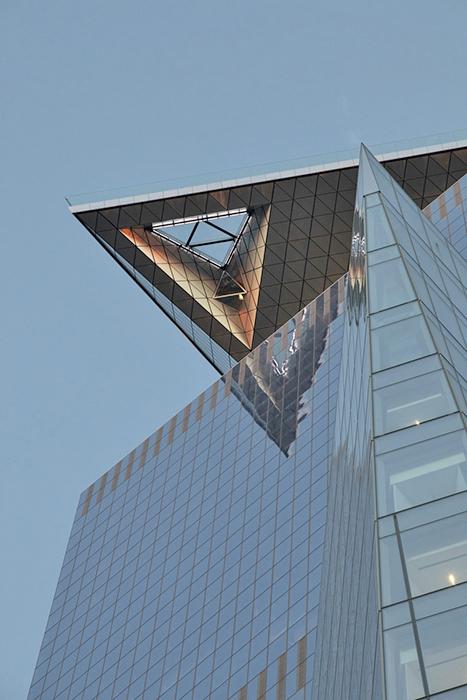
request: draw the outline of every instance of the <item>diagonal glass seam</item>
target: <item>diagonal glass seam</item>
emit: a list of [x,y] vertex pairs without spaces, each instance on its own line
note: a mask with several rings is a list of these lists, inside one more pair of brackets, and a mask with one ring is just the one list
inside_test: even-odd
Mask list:
[[221,243],[230,242],[237,239],[227,238],[223,238],[225,239],[221,239],[213,241],[205,241],[198,243],[191,243],[189,247],[193,248],[197,248],[207,246],[216,245]]
[[244,217],[238,229],[235,237],[233,238],[231,247],[226,253],[222,262],[222,266],[226,268],[231,260],[238,245],[244,234],[248,228],[254,214],[254,210],[247,209]]
[[199,224],[199,222],[196,222],[192,229],[190,234],[186,243],[187,246],[190,246],[192,240],[195,234]]
[[[229,236],[230,239],[236,240],[237,236],[237,235],[233,234],[224,228],[215,224],[210,220],[207,220],[204,222],[212,228],[216,229]],[[241,226],[239,226],[239,229],[243,227],[243,222],[244,220],[242,218]],[[200,223],[199,221],[198,224]]]

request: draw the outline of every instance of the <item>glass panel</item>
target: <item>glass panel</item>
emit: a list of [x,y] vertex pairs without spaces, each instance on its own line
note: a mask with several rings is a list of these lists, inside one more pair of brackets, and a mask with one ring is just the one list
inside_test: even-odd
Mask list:
[[367,207],[367,208],[381,204],[381,199],[380,195],[377,191],[376,193],[365,195],[364,200]]
[[[460,342],[463,343],[463,337],[458,322],[458,320],[452,306],[447,302],[447,298],[439,292],[439,290],[430,284],[429,289],[430,295],[433,302],[433,310],[440,323]],[[461,318],[459,314],[457,315]]]
[[[365,152],[361,148],[360,155],[360,161],[358,175],[358,190],[357,195],[361,194],[366,196],[370,193],[376,193],[380,189],[374,175],[371,167],[368,161],[368,158]],[[358,195],[356,201],[360,201]]]
[[413,244],[410,231],[405,221],[403,221],[390,205],[386,205],[386,209],[388,217],[398,243],[408,251],[408,252],[413,254]]
[[391,514],[391,516],[387,516],[379,519],[378,522],[379,537],[382,538],[388,535],[396,534],[395,533],[394,518]]
[[430,374],[441,369],[442,366],[438,354],[432,354],[406,363],[400,364],[394,367],[373,374],[373,388],[374,390],[398,384],[401,386],[408,380],[418,376]]
[[383,605],[389,605],[400,601],[405,600],[409,597],[405,588],[398,543],[396,536],[390,536],[380,540],[380,553],[381,581]]
[[390,201],[393,201],[397,204],[392,178],[381,164],[372,156],[370,158],[371,167],[380,190]]
[[415,700],[424,696],[424,691],[421,678],[419,662],[416,650],[413,632],[411,625],[407,625],[386,631],[384,635],[385,645],[387,700]]
[[[462,513],[467,512],[467,491],[463,491],[425,504],[421,506],[397,513],[397,518],[401,531],[406,531],[423,526],[437,520],[450,517]],[[387,516],[386,520],[394,516]]]
[[467,584],[459,584],[457,585],[452,585],[447,588],[432,592],[428,594],[412,598],[415,619],[423,619],[441,613],[467,606]]
[[386,246],[396,243],[395,242],[382,205],[367,208],[366,213],[366,233],[367,251],[371,251]]
[[403,191],[397,190],[399,202],[403,216],[409,225],[418,235],[422,240],[426,240],[426,236],[425,231],[421,217],[421,214],[416,206]]
[[373,314],[371,318],[371,326],[372,330],[382,326],[415,316],[420,315],[420,308],[418,302],[413,301],[403,305],[386,310],[376,314]]
[[403,547],[412,595],[419,595],[449,586],[454,586],[467,580],[467,514],[463,513],[451,517],[445,518],[401,534]]
[[372,333],[373,367],[374,371],[397,365],[433,353],[434,349],[426,324],[421,316],[418,316],[375,329]]
[[450,253],[450,246],[446,246],[446,241],[434,225],[424,217],[422,218],[426,231],[426,235],[428,242],[430,242],[434,252],[439,258],[449,269],[453,269],[453,262]]
[[395,605],[391,605],[383,609],[383,629],[386,630],[406,624],[411,621],[411,616],[408,602],[402,602]]
[[447,292],[449,298],[454,305],[460,310],[465,312],[465,294],[464,290],[458,283],[450,274],[443,270],[443,278],[444,282]]
[[443,281],[432,252],[428,252],[423,244],[421,243],[417,246],[416,253],[419,264],[422,269],[424,274],[427,275],[444,293]]
[[404,509],[467,489],[467,445],[463,430],[444,435],[376,457],[377,473],[378,505],[380,515]]
[[435,437],[459,430],[464,428],[464,423],[459,413],[454,413],[420,425],[407,428],[407,429],[379,437],[375,441],[375,453],[380,454],[428,440]]
[[368,265],[370,266],[374,266],[387,261],[394,259],[398,259],[400,256],[399,248],[395,245],[391,245],[379,249],[372,252],[367,253]]
[[467,383],[460,374],[452,369],[451,365],[444,361],[442,362],[454,396],[457,402],[458,408],[463,414],[467,414]]
[[411,425],[417,425],[427,420],[453,412],[456,407],[445,378],[442,372],[432,372],[432,373],[413,378],[378,390],[374,392],[375,408],[375,426],[377,434],[387,433]]
[[418,626],[423,657],[430,691],[437,692],[464,684],[467,680],[467,607],[458,609],[437,615],[418,622]]
[[415,297],[407,274],[402,262],[399,258],[386,261],[369,268],[369,290],[370,310],[372,313],[413,300]]

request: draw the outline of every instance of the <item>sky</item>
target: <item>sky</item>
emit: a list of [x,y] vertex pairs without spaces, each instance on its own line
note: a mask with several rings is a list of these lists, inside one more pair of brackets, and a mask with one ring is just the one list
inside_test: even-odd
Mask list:
[[25,700],[80,492],[217,378],[214,371],[171,323],[68,213],[65,195],[133,185],[190,176],[250,166],[348,149],[362,141],[377,144],[463,129],[467,112],[467,91],[465,83],[467,7],[465,0],[394,0],[150,0],[1,0],[0,125],[1,278],[0,409],[0,557],[0,699]]

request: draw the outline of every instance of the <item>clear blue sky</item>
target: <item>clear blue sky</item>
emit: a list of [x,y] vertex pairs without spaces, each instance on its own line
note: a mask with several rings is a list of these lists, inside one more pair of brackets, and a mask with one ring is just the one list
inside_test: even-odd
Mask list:
[[370,144],[464,128],[467,109],[465,73],[467,10],[466,0],[351,0],[131,0],[42,0],[1,0],[1,225],[1,458],[0,699],[23,700],[27,692],[80,491],[216,378],[212,369],[67,212],[65,194],[129,185],[348,148],[363,140]]

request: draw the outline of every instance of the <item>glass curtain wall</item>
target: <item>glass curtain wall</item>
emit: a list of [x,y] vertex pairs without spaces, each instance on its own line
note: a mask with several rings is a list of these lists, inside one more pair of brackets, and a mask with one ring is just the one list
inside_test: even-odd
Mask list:
[[465,411],[465,290],[462,283],[467,279],[465,262],[368,152],[362,148],[360,190],[365,225],[366,269],[368,286],[373,408],[373,428],[376,483],[386,694],[388,700],[414,700],[427,697],[454,698],[467,696],[467,448],[463,418]]

